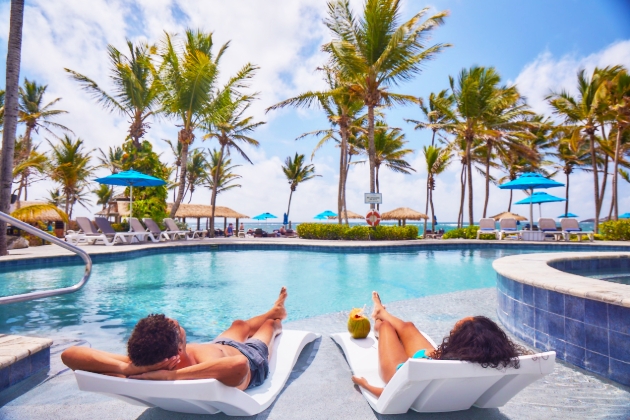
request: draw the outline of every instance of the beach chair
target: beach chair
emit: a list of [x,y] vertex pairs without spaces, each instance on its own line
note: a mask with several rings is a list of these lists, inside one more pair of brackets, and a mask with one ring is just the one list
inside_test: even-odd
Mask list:
[[245,230],[239,230],[238,233],[238,238],[246,238],[246,234]]
[[104,394],[124,401],[134,405],[150,407],[159,407],[168,411],[192,414],[215,414],[221,412],[231,416],[253,416],[267,409],[274,401],[283,388],[292,371],[297,360],[304,347],[322,335],[310,332],[285,330],[274,340],[269,367],[269,375],[265,382],[260,386],[242,391],[233,387],[229,387],[214,379],[162,381],[138,380],[114,377],[77,370],[75,376],[80,390]]
[[498,237],[499,232],[496,228],[496,221],[491,218],[482,218],[479,223],[479,229],[477,233],[477,240],[479,240],[481,234],[494,234],[496,239],[497,235]]
[[132,217],[129,219],[131,228],[134,233],[136,233],[136,237],[143,242],[148,239],[155,243],[161,241],[156,237],[142,225],[138,219]]
[[[379,398],[364,389],[360,388],[363,395],[375,412],[382,414],[404,414],[410,409],[421,413],[448,412],[468,409],[474,406],[480,408],[497,408],[502,406],[527,386],[553,371],[556,353],[552,351],[538,354],[519,357],[520,367],[504,369],[484,368],[477,364],[469,362],[448,360],[410,359],[401,367],[386,385],[380,377],[378,363],[378,344],[371,332],[366,339],[353,339],[347,332],[330,336],[340,346],[354,375],[366,378],[371,385],[385,388]],[[427,336],[423,334],[434,347],[435,343]]]
[[192,239],[194,236],[193,232],[186,230],[181,230],[177,225],[172,218],[165,218],[163,221],[165,224],[169,235],[172,235],[173,240],[176,239],[186,239],[184,240]]
[[562,232],[558,231],[556,223],[554,219],[548,218],[539,218],[538,223],[539,231],[544,232],[544,237],[553,236],[554,241],[556,241],[563,237]]
[[159,238],[159,240],[171,241],[171,238],[169,235],[168,231],[162,231],[158,225],[153,219],[149,218],[144,218],[143,220],[146,226],[147,226],[147,230],[151,232],[153,236]]
[[577,235],[579,240],[581,241],[583,235],[587,235],[590,242],[594,241],[594,231],[582,231],[577,220],[570,218],[561,218],[560,221],[562,231],[565,241],[570,241],[570,235]]
[[516,219],[512,218],[503,218],[499,220],[500,227],[499,232],[499,240],[501,240],[505,237],[509,235],[516,235],[516,239],[520,239],[520,234],[517,228],[517,223]]
[[93,224],[87,217],[77,217],[76,220],[80,230],[78,233],[70,233],[66,235],[66,241],[74,245],[84,241],[90,244],[95,244],[100,241],[106,245],[111,246],[118,242],[121,243],[127,243],[125,235],[109,234],[98,232],[97,228]]
[[[106,218],[100,217],[95,217],[94,221],[99,230],[107,237],[111,237],[115,239],[112,240],[112,246],[116,239],[117,238],[121,238],[123,243],[132,243],[135,237],[136,239],[136,234],[132,232],[116,232],[113,228],[110,223]],[[105,245],[110,245],[109,243]]]

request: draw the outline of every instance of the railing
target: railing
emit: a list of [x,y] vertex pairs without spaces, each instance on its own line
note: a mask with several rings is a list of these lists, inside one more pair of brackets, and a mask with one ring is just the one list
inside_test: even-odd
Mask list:
[[9,223],[13,226],[25,231],[42,239],[62,247],[80,256],[85,263],[85,271],[81,281],[72,286],[68,287],[44,291],[33,292],[17,295],[0,297],[0,305],[13,303],[37,299],[67,294],[75,292],[82,288],[87,282],[91,274],[92,264],[90,256],[83,250],[66,242],[39,229],[12,217],[0,211],[0,220]]

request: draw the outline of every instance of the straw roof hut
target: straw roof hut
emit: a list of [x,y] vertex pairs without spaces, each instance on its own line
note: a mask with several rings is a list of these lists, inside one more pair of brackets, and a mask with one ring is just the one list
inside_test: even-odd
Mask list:
[[[63,220],[59,214],[53,210],[47,210],[40,213],[34,217],[24,221],[28,223],[32,223],[41,221],[46,222],[62,222]],[[49,203],[38,201],[17,201],[12,207],[12,211],[17,210],[24,207],[32,205],[36,205],[49,204]]]
[[[182,218],[204,218],[212,216],[212,206],[208,205],[192,204],[185,204],[181,203],[177,211],[175,217]],[[217,206],[215,212],[215,217],[232,218],[238,219],[245,218],[249,218],[249,216],[239,213],[232,209],[222,206]],[[167,212],[170,212],[173,204],[169,203],[167,206]]]
[[366,217],[354,212],[347,210],[347,215],[348,219],[363,219]]
[[525,221],[529,220],[527,218],[517,214],[509,212],[505,212],[489,217],[496,220],[497,221],[503,218],[510,218],[514,219],[518,221]]
[[380,218],[383,220],[398,220],[398,224],[404,226],[406,225],[406,220],[419,220],[423,219],[425,220],[429,218],[426,214],[422,213],[406,207],[401,207],[388,212],[382,213]]

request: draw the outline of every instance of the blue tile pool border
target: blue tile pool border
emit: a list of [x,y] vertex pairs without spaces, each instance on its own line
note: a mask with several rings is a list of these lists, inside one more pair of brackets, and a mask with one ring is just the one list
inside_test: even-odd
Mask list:
[[0,392],[10,387],[19,383],[41,371],[50,369],[50,348],[46,347],[1,369],[0,370]]
[[[498,317],[507,330],[528,344],[542,351],[556,351],[557,358],[630,387],[630,308],[552,291],[521,283],[497,274]],[[554,268],[560,269],[561,262],[554,262]],[[576,260],[565,261],[573,264]]]

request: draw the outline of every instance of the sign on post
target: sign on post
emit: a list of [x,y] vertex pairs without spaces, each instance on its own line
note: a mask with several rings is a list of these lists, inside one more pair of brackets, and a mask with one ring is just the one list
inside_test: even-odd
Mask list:
[[364,193],[364,196],[365,204],[382,204],[382,193]]

